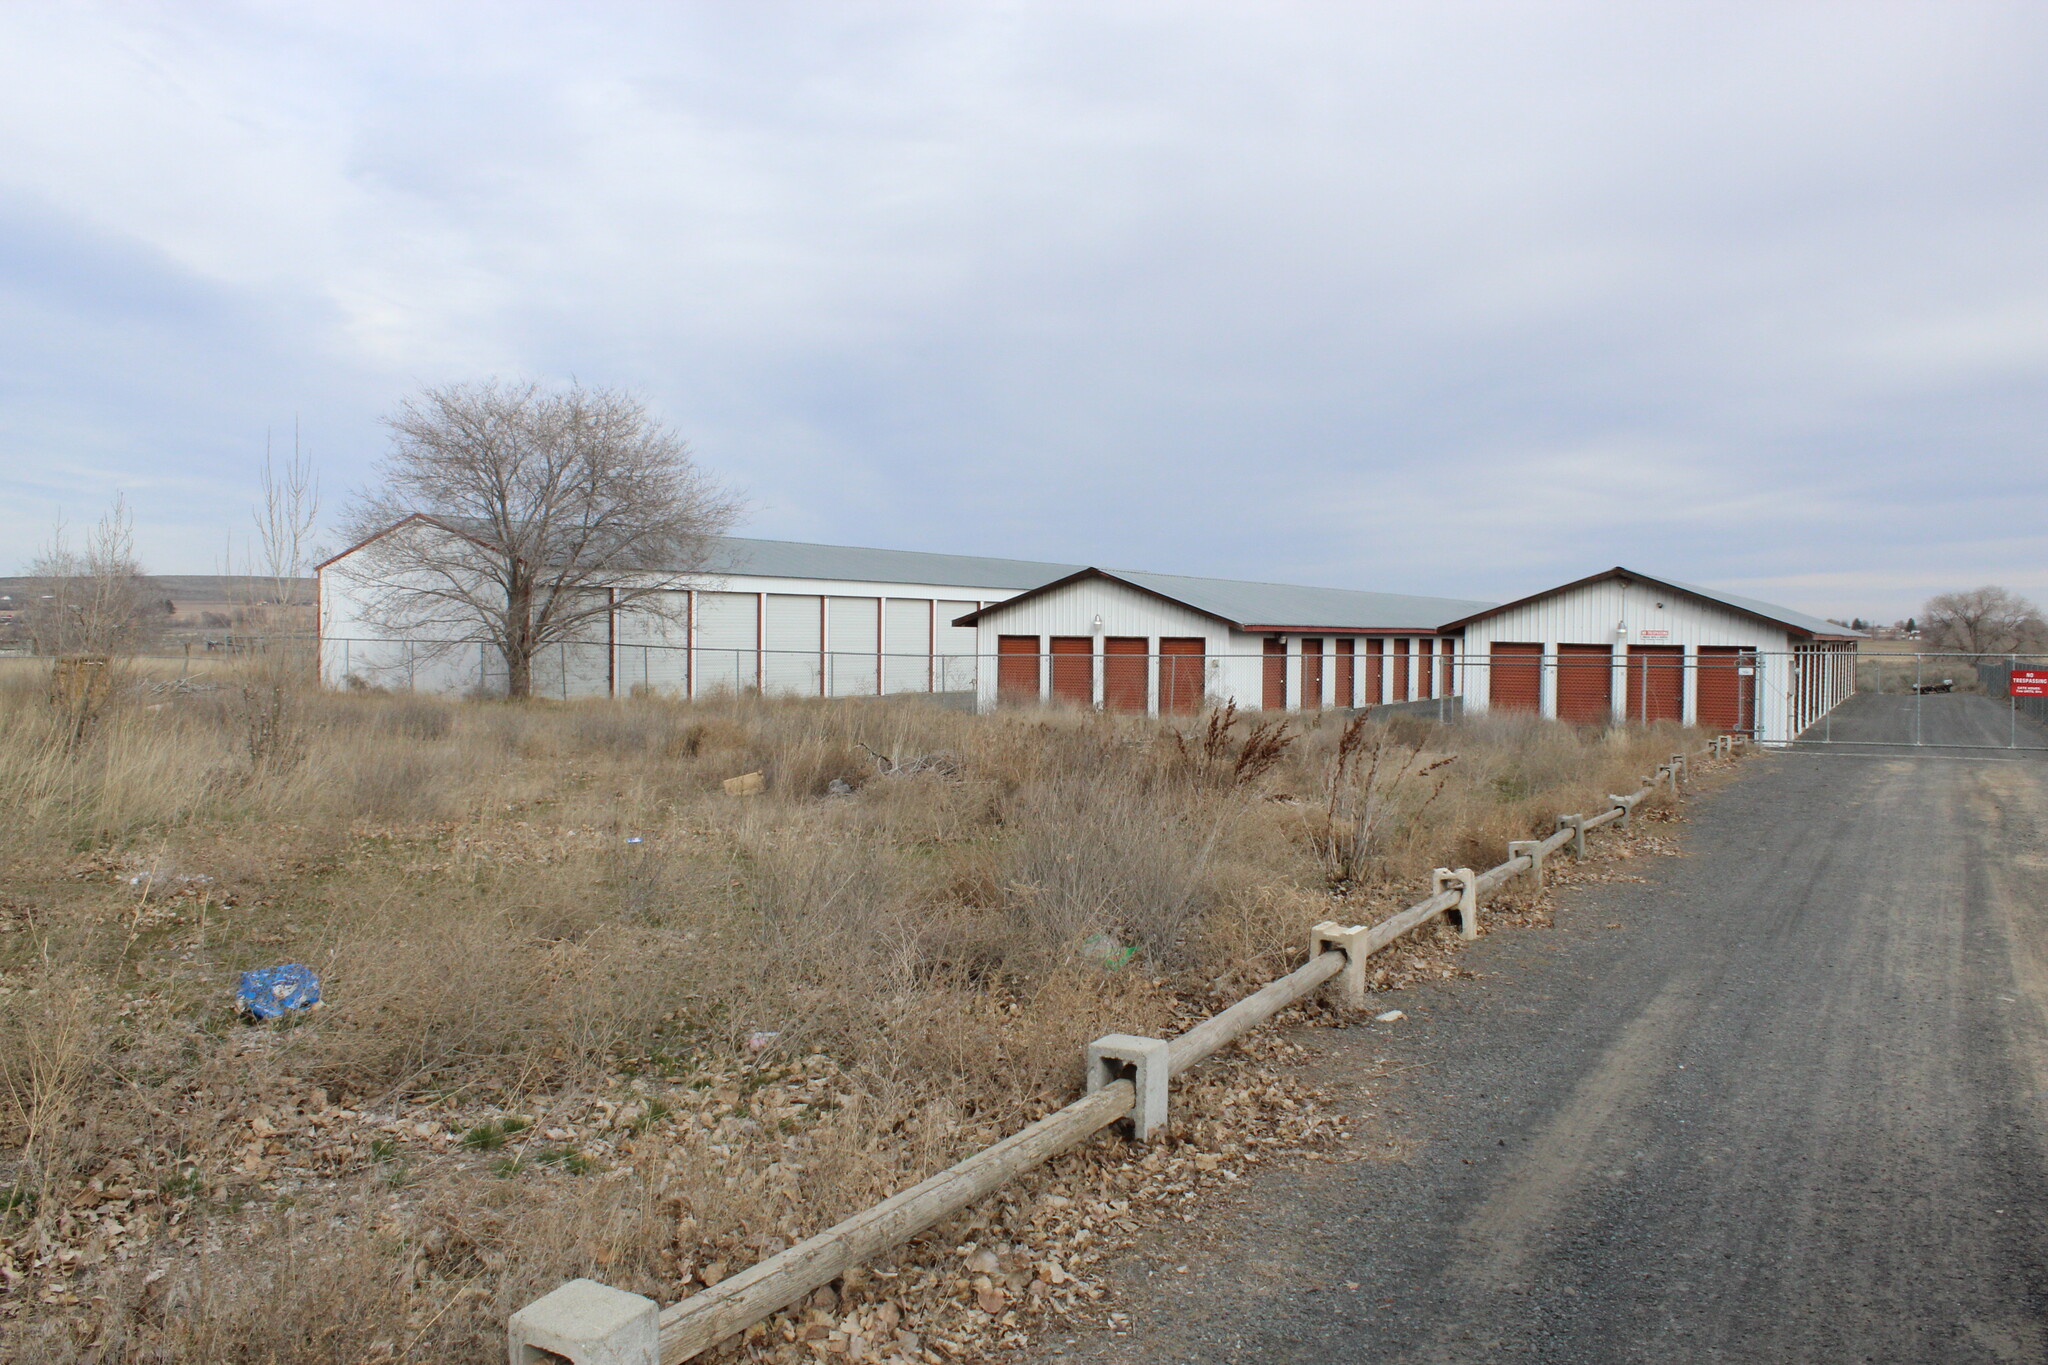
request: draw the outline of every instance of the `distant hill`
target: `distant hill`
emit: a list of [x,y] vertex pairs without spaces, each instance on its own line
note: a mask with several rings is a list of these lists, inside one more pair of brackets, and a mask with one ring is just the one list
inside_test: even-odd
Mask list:
[[[261,602],[270,594],[272,581],[266,576],[238,575],[147,575],[144,581],[149,584],[152,594],[182,605],[188,603],[196,608],[211,605],[241,605]],[[17,603],[34,591],[35,579],[25,576],[0,577],[0,598],[12,598]],[[311,601],[315,579],[298,579],[300,601]],[[0,603],[1,609],[14,603]]]

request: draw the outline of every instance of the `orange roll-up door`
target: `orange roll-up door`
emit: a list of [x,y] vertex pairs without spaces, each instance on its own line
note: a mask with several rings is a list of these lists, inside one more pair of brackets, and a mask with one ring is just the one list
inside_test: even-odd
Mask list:
[[1107,637],[1104,642],[1104,706],[1106,710],[1142,714],[1147,708],[1148,641],[1143,637]]
[[1534,714],[1540,712],[1542,648],[1540,643],[1496,643],[1490,646],[1488,695],[1490,710]]
[[1038,702],[1040,694],[1040,669],[1039,636],[1004,635],[998,638],[997,692],[999,704],[1028,704]]
[[1160,643],[1160,672],[1159,691],[1161,711],[1172,714],[1192,714],[1200,709],[1204,695],[1205,641],[1200,638],[1161,638]]
[[1682,646],[1652,646],[1636,645],[1628,648],[1626,714],[1629,719],[1646,722],[1681,720],[1683,712],[1683,686],[1684,650]]
[[1557,705],[1558,719],[1577,724],[1604,724],[1612,721],[1612,647],[1607,645],[1561,644],[1558,664]]
[[1093,646],[1091,637],[1052,637],[1050,641],[1051,665],[1051,693],[1055,701],[1092,708],[1094,701],[1093,674]]

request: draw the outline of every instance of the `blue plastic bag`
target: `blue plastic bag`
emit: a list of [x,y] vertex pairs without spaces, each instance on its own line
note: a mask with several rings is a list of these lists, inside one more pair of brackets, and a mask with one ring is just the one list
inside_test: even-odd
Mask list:
[[245,972],[240,977],[238,997],[244,1009],[259,1020],[275,1019],[289,1011],[306,1009],[320,1002],[320,986],[318,976],[307,967],[295,963]]

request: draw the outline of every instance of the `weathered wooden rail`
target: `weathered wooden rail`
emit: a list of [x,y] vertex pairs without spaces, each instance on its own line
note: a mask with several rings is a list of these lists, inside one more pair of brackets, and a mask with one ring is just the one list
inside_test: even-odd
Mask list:
[[[1637,806],[1667,782],[1676,795],[1687,775],[1689,755],[1677,754],[1631,794],[1610,796],[1610,805],[1596,814],[1559,816],[1556,832],[1542,840],[1513,840],[1507,860],[1485,871],[1438,869],[1431,896],[1371,926],[1316,925],[1308,962],[1169,1041],[1110,1034],[1088,1048],[1089,1093],[1010,1136],[867,1210],[665,1309],[648,1298],[588,1280],[571,1281],[511,1316],[509,1327],[511,1365],[676,1365],[828,1284],[854,1266],[906,1242],[1031,1169],[1123,1119],[1141,1139],[1165,1123],[1170,1081],[1337,978],[1343,1003],[1355,1008],[1365,1004],[1364,967],[1369,956],[1442,915],[1457,914],[1463,936],[1476,937],[1480,899],[1518,875],[1535,874],[1540,887],[1545,859],[1569,845],[1582,858],[1588,831],[1631,820]],[[1731,752],[1735,742],[1724,736],[1699,754]]]

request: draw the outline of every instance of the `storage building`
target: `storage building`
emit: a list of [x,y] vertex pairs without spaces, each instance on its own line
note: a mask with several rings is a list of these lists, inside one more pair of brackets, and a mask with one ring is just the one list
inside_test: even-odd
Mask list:
[[1507,604],[1446,619],[1443,630],[1458,635],[1464,712],[1520,711],[1582,724],[1670,720],[1748,736],[1769,744],[1788,741],[1851,695],[1857,632],[1792,609],[1617,567]]
[[1476,612],[1484,604],[1463,600],[1091,568],[1077,571],[957,619],[977,632],[977,653],[997,663],[980,677],[979,707],[1022,702],[1048,702],[1140,713],[1183,712],[1233,702],[1242,708],[1302,710],[1442,700],[1454,694],[1453,639],[1437,629],[1440,621]]
[[[723,536],[703,572],[670,580],[652,611],[617,610],[596,618],[576,641],[547,647],[535,661],[534,693],[562,699],[650,692],[679,696],[755,690],[784,695],[842,696],[921,692],[972,697],[977,687],[976,632],[953,621],[985,605],[1075,571],[1073,565]],[[384,631],[371,623],[370,603],[378,590],[364,541],[317,566],[321,676],[327,686],[369,685],[457,693],[502,694],[505,683],[503,661],[474,631]],[[464,534],[447,520],[415,516],[383,533],[440,537]]]

